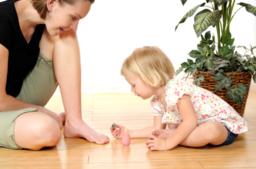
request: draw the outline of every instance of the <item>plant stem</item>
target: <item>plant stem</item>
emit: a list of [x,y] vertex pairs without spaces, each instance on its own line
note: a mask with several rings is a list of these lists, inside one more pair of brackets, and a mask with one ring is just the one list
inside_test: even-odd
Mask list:
[[[222,14],[223,12],[222,17],[223,15],[222,20],[223,28],[221,38],[226,37],[227,26],[228,14],[227,6],[228,2],[231,2],[229,1],[225,3],[223,1],[222,6]],[[221,42],[223,43],[223,41]],[[223,46],[223,44],[221,45]]]
[[230,25],[233,18],[232,14],[233,12],[233,10],[236,0],[231,0],[229,4],[229,8],[228,15],[227,20],[228,18],[227,23],[228,27],[227,28],[227,32],[230,33]]
[[[221,26],[220,22],[217,22],[216,27],[217,39],[218,45],[217,43],[218,47],[217,53],[219,53],[220,45],[221,31]],[[214,0],[213,3],[214,1],[213,5],[214,9],[213,7],[214,10],[218,10],[218,6],[216,2]]]

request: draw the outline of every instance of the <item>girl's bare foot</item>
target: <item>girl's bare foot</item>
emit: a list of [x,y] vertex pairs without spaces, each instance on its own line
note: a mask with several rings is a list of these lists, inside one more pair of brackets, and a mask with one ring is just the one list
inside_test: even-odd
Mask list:
[[74,122],[70,123],[67,119],[64,126],[64,136],[67,137],[80,137],[85,139],[91,142],[99,144],[105,144],[109,142],[109,138],[105,135],[99,133],[94,130],[83,121],[81,120]]

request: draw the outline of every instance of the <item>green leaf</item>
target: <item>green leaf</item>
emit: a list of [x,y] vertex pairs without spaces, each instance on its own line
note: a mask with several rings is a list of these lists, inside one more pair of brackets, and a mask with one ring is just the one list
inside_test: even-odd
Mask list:
[[239,104],[242,104],[244,100],[243,99],[248,90],[246,86],[242,84],[237,84],[239,85],[234,85],[230,88],[227,90],[227,94],[229,98],[233,100],[235,102]]
[[221,57],[216,57],[218,56],[214,57],[213,57],[214,71],[217,71],[226,67],[227,67],[230,62],[227,60],[225,60]]
[[212,71],[214,67],[213,63],[211,58],[209,58],[208,60],[207,58],[205,65],[208,70]]
[[196,58],[201,57],[201,53],[197,50],[191,50],[189,54],[189,56],[193,57],[191,58]]
[[218,91],[224,88],[228,89],[231,85],[232,82],[230,78],[226,76],[222,73],[218,72],[220,73],[215,74],[214,79],[215,79],[217,83],[215,85],[215,90]]
[[237,3],[240,5],[246,8],[247,11],[252,14],[256,16],[256,7],[250,4],[246,3]]
[[224,46],[220,48],[219,49],[219,56],[223,57],[224,58],[230,60],[234,55],[233,56],[234,52],[233,48],[231,48],[228,46]]
[[227,2],[229,0],[206,0],[208,4],[208,2],[214,2],[218,5],[222,5],[222,4]]
[[207,29],[211,26],[215,26],[216,24],[219,20],[221,16],[221,12],[219,11],[213,11],[213,12],[207,9],[204,9],[195,15],[194,22],[194,29],[197,35],[198,36],[199,36]]
[[201,56],[203,57],[207,57],[207,58],[211,56],[212,56],[213,52],[214,53],[213,49],[215,49],[211,47],[208,43],[210,41],[204,41],[206,42],[201,42],[198,46],[199,51],[201,52]]
[[187,0],[181,0],[183,6],[185,4]]
[[183,71],[183,67],[182,66],[178,68],[175,73],[177,75]]
[[200,86],[201,82],[205,81],[204,80],[204,76],[201,75],[195,79],[194,82],[197,86]]
[[255,75],[254,73],[253,78],[254,83],[256,83],[256,73]]
[[206,32],[204,38],[205,36],[205,40],[211,40],[211,33],[212,32],[208,31]]
[[205,4],[206,3],[201,3],[203,4],[200,4],[194,7],[186,13],[175,27],[175,29],[176,31],[179,25],[180,24],[185,22],[187,18],[193,16],[195,12],[196,12],[198,8],[204,6]]
[[233,39],[232,36],[230,32],[226,32],[228,33],[223,34],[221,38],[221,40],[220,40],[223,45],[231,45],[229,46],[233,45],[234,41],[234,37]]
[[218,4],[220,5],[227,2],[227,0],[215,0],[217,3]]
[[197,68],[197,67],[194,61],[190,59],[187,59],[187,61],[182,63],[181,66],[182,70],[183,70],[187,73],[191,74],[194,73]]
[[205,65],[206,60],[204,59],[200,60],[202,61],[196,62],[196,66],[197,70],[205,71],[206,70],[204,65]]

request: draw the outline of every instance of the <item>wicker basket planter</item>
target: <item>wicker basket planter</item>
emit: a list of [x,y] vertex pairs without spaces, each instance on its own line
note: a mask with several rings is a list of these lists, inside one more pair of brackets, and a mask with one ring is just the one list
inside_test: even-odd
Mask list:
[[200,76],[203,76],[205,80],[200,83],[200,86],[206,89],[211,91],[223,99],[228,103],[242,116],[244,115],[244,113],[246,102],[248,95],[250,85],[251,81],[251,74],[248,72],[234,72],[226,73],[227,76],[231,78],[232,82],[232,84],[244,84],[247,88],[248,89],[243,99],[244,101],[240,104],[236,103],[228,98],[226,93],[226,89],[223,89],[219,91],[215,91],[215,83],[216,83],[213,76],[210,72],[197,71],[193,76],[196,78]]

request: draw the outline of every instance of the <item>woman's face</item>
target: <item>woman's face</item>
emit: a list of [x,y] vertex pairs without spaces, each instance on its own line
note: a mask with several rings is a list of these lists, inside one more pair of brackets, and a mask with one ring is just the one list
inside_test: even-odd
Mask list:
[[76,29],[77,24],[80,19],[86,16],[90,9],[91,4],[89,1],[83,0],[75,0],[74,4],[70,4],[63,2],[61,5],[58,0],[54,0],[56,1],[52,1],[50,5],[48,5],[48,12],[45,19],[46,28],[50,35],[55,35],[59,34],[64,31],[67,31],[71,29]]

